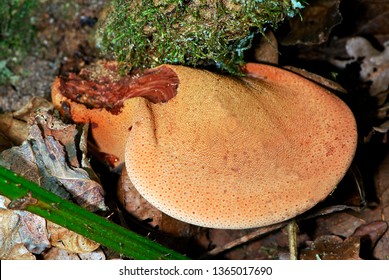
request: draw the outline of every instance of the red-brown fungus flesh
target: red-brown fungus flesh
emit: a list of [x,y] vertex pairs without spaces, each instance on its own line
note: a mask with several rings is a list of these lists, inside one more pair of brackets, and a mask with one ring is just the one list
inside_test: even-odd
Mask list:
[[[127,124],[115,130],[125,142],[125,164],[130,178],[137,190],[152,204],[170,216],[186,222],[206,227],[239,229],[257,227],[275,223],[289,219],[311,208],[332,192],[347,170],[354,156],[357,136],[355,120],[351,111],[339,98],[308,80],[283,69],[265,65],[247,64],[245,70],[248,76],[236,78],[181,66],[164,65],[175,73],[179,82],[176,95],[164,103],[154,103],[142,97],[131,98],[124,101],[122,110],[116,115],[104,109],[83,109],[84,120],[94,120],[100,128],[104,127],[107,132],[93,135],[97,143],[104,142],[114,143],[110,125],[106,125],[108,116],[121,117],[120,122]],[[69,103],[73,115],[80,104]],[[101,122],[97,120],[102,112],[108,113]],[[130,114],[125,108],[132,108]],[[62,102],[57,102],[57,108]]]
[[99,155],[110,167],[118,167],[124,160],[124,151],[126,140],[131,129],[131,121],[136,107],[145,100],[154,103],[164,103],[176,95],[179,81],[176,74],[168,67],[161,67],[137,72],[130,75],[120,75],[116,62],[101,61],[88,67],[84,68],[77,74],[72,73],[57,78],[52,87],[52,100],[61,113],[78,123],[90,123],[90,129],[92,137],[96,144]]
[[89,108],[104,108],[114,114],[119,114],[122,109],[124,101],[133,97],[144,97],[153,103],[166,102],[177,94],[178,79],[175,73],[169,68],[164,66],[157,68],[149,69],[128,75],[121,76],[115,64],[109,62],[105,62],[100,64],[95,64],[94,67],[82,69],[79,74],[71,73],[67,76],[60,77],[60,91],[66,97]]

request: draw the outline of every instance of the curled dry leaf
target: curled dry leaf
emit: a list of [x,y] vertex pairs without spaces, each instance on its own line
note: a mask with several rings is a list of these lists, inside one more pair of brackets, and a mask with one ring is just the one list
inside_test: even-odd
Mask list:
[[367,248],[370,250],[374,248],[379,240],[383,237],[388,228],[388,224],[384,221],[375,221],[370,223],[359,226],[352,235],[352,236],[359,237],[361,238],[361,242],[364,242],[368,244],[370,248]]
[[78,149],[75,140],[77,137],[77,130],[75,125],[67,125],[61,122],[47,111],[43,111],[35,115],[31,125],[28,140],[21,145],[4,151],[0,154],[0,164],[10,169],[39,184],[43,187],[66,199],[72,198],[80,205],[92,211],[101,210],[106,210],[103,196],[104,192],[102,187],[97,181],[90,179],[90,167],[87,171],[81,167],[73,167],[68,161],[68,159],[77,159],[76,154]]
[[97,249],[100,245],[97,243],[74,232],[60,226],[49,221],[47,223],[47,229],[50,235],[50,241],[53,246],[59,248],[64,249],[69,252],[76,253],[86,253],[91,252]]
[[8,148],[14,145],[19,145],[27,138],[28,132],[28,126],[26,122],[15,118],[14,117],[12,113],[3,113],[5,114],[0,114],[0,134],[4,139],[4,147],[7,140],[8,142]]
[[[89,177],[97,178],[91,170],[83,154],[83,160],[79,164],[77,156],[80,146],[82,150],[86,151],[85,142],[86,129],[81,129],[81,138],[75,125],[66,125],[52,115],[42,103],[35,100],[16,113],[20,120],[29,127],[29,133],[27,139],[19,146],[15,146],[2,152],[0,156],[0,164],[18,173],[66,199],[72,198],[82,206],[90,210],[107,209],[104,203],[103,190],[99,183]],[[3,210],[18,216],[18,228],[16,232],[20,242],[16,243],[7,238],[7,245],[3,248],[19,248],[21,243],[26,251],[38,254],[50,247],[50,243],[56,246],[60,244],[66,249],[77,252],[89,252],[95,250],[99,245],[60,227],[50,227],[50,242],[46,231],[46,221],[38,216],[22,211],[23,207],[14,203],[13,207],[20,210]],[[43,105],[39,109],[34,106]],[[35,112],[32,116],[30,111]],[[7,258],[11,258],[8,253]]]
[[27,139],[29,128],[28,120],[29,120],[31,115],[35,113],[38,110],[50,110],[54,107],[50,102],[45,99],[38,97],[34,97],[20,109],[14,112],[10,112],[2,114],[0,114],[0,135],[7,139],[11,145],[20,145],[23,141]]
[[362,81],[371,83],[369,91],[372,96],[376,96],[380,93],[385,92],[389,86],[389,40],[383,44],[384,50],[380,51],[373,47],[371,43],[366,39],[362,37],[354,37],[349,39],[348,39],[345,47],[350,60],[343,61],[333,60],[334,64],[340,67],[344,67],[348,64],[357,61],[358,59],[362,59],[361,66],[360,77]]
[[30,252],[26,248],[21,240],[19,235],[20,223],[20,217],[15,211],[11,211],[3,209],[0,209],[0,259],[4,260],[5,259],[11,260],[13,259],[22,260],[20,259],[32,260],[36,257]]
[[118,196],[119,200],[128,212],[140,221],[144,221],[148,220],[150,225],[154,227],[160,225],[162,221],[162,212],[150,204],[147,200],[143,198],[135,188],[129,178],[125,169],[123,169],[118,185]]
[[50,247],[50,243],[47,232],[46,227],[46,221],[45,219],[26,211],[17,211],[20,217],[21,226],[19,230],[19,234],[22,241],[28,250],[29,251],[35,254],[40,254],[45,250]]

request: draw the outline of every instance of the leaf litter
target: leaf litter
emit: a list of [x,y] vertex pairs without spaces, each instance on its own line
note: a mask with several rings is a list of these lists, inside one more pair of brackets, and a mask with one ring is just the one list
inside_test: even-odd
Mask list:
[[[13,125],[14,120],[9,120],[10,113],[4,118],[12,125],[5,125],[1,128],[4,134],[12,135],[11,141],[24,139],[19,146],[15,146],[0,152],[0,164],[22,175],[63,198],[74,200],[81,206],[91,211],[107,210],[104,200],[104,191],[100,183],[96,181],[97,177],[83,155],[81,160],[78,160],[80,150],[85,150],[85,147],[80,148],[80,144],[85,145],[86,130],[81,128],[79,132],[76,125],[66,124],[52,114],[50,102],[43,100],[34,99],[21,110],[11,115],[17,120],[18,125]],[[12,240],[10,247],[2,246],[3,250],[0,256],[7,259],[13,258],[13,252],[20,252],[20,248],[26,249],[28,256],[38,255],[51,247],[56,247],[72,253],[84,253],[91,252],[97,249],[100,245],[80,235],[47,221],[40,217],[23,210],[20,200],[18,205],[4,204],[1,208],[1,213],[4,217],[1,226],[1,234],[2,240]],[[18,129],[21,125],[26,127],[30,130],[27,135]],[[23,256],[14,258],[25,258]],[[24,117],[20,118],[23,112]]]

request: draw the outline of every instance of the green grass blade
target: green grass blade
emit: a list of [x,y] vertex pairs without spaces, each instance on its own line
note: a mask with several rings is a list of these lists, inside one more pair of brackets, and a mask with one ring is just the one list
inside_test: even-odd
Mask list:
[[188,258],[155,242],[148,239],[126,229],[95,214],[90,212],[79,206],[69,201],[65,200],[18,175],[0,165],[0,194],[9,198],[14,206],[18,206],[21,210],[25,210],[40,216],[82,235],[103,245],[110,248],[123,255],[133,259],[167,259],[180,260]]

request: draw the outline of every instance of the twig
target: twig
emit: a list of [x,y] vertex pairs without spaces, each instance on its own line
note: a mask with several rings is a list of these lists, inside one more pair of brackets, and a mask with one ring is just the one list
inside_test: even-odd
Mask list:
[[297,224],[295,219],[293,219],[288,223],[287,228],[288,238],[289,242],[289,246],[290,260],[296,260],[298,259],[298,255],[297,240],[296,242],[297,236],[297,228],[298,230]]

